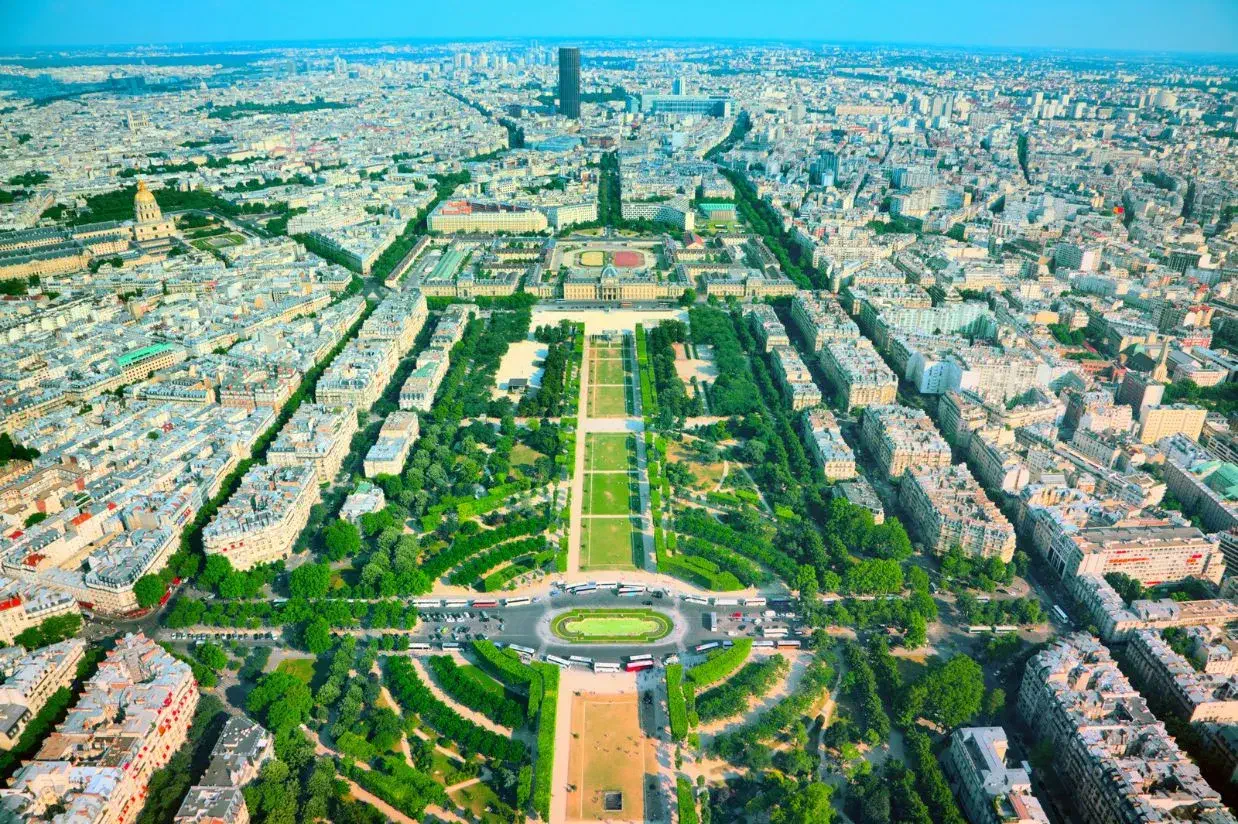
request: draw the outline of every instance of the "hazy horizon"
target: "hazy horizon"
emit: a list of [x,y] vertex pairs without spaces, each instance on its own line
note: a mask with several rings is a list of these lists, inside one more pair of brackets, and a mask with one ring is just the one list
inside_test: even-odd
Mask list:
[[465,9],[434,6],[432,12],[383,0],[343,5],[316,1],[247,3],[236,0],[208,0],[195,4],[153,4],[136,0],[59,0],[10,7],[5,12],[8,24],[0,34],[0,49],[16,52],[65,49],[216,46],[268,44],[527,40],[739,42],[980,49],[1002,51],[1028,50],[1238,56],[1238,5],[1228,0],[1184,0],[1172,4],[1156,0],[1048,0],[1015,8],[976,0],[943,0],[936,5],[892,0],[877,8],[852,2],[832,4],[791,0],[770,11],[727,0],[710,3],[692,0],[678,4],[672,17],[662,5],[644,0],[579,7],[564,0],[549,0],[531,8],[488,0],[479,0]]

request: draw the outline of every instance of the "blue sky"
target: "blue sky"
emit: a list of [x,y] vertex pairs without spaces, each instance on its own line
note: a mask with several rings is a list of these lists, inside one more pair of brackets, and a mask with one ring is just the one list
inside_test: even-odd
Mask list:
[[837,42],[894,42],[984,46],[1238,53],[1238,0],[855,0],[657,0],[432,0],[149,0],[0,0],[0,49],[63,45],[381,38],[532,37],[548,38],[605,37],[793,38]]

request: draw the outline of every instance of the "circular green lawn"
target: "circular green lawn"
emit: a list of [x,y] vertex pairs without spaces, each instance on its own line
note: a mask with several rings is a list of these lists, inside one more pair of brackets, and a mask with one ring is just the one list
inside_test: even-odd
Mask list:
[[608,643],[651,642],[667,637],[674,625],[668,616],[650,609],[593,609],[581,608],[570,610],[553,618],[551,622],[551,630],[558,637],[573,643]]

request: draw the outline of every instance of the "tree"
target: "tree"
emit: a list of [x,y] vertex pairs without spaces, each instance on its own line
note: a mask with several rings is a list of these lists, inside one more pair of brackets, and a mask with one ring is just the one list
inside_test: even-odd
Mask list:
[[689,287],[684,290],[679,300],[679,305],[685,307],[690,307],[697,301],[697,294],[695,289]]
[[987,693],[984,702],[983,715],[991,722],[995,722],[1004,710],[1006,703],[1006,694],[1003,688],[994,688]]
[[309,717],[312,701],[309,690],[304,682],[289,673],[276,670],[263,678],[247,698],[246,705],[249,711],[258,714],[265,714],[266,726],[277,734],[302,723]]
[[324,544],[327,550],[327,555],[330,560],[339,560],[356,554],[361,549],[361,536],[357,526],[343,519],[339,519],[330,524],[324,531]]
[[233,568],[227,556],[215,553],[208,555],[198,581],[199,585],[205,588],[216,588],[220,582],[233,572]]
[[316,655],[323,653],[331,647],[332,643],[329,624],[326,619],[321,616],[317,616],[308,623],[304,632],[304,642],[307,650]]
[[298,567],[291,572],[289,578],[289,592],[294,597],[307,598],[318,598],[326,595],[331,579],[331,570],[329,565],[325,563],[307,563]]
[[167,590],[165,583],[158,575],[148,574],[139,578],[134,585],[134,594],[139,606],[145,610],[158,605]]
[[828,824],[832,821],[833,811],[830,802],[832,791],[830,786],[818,781],[814,781],[783,795],[784,802],[770,811],[770,824]]
[[204,664],[212,669],[217,671],[225,667],[228,662],[228,658],[227,654],[219,645],[212,642],[204,642],[197,649],[195,653],[197,658]]
[[934,669],[924,680],[924,701],[923,710],[926,717],[948,729],[956,727],[972,718],[980,711],[985,692],[983,671],[975,661],[966,655],[958,654],[942,665]]
[[918,613],[914,612],[908,616],[907,627],[903,642],[904,646],[908,649],[917,649],[923,646],[927,641],[927,624],[924,617]]

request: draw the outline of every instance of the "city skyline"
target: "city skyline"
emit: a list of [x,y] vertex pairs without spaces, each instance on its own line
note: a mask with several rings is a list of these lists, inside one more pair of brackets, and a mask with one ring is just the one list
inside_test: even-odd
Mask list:
[[[623,4],[621,17],[595,7],[585,16],[570,3],[552,0],[530,13],[488,0],[464,13],[436,8],[433,15],[400,17],[409,10],[386,0],[372,0],[344,15],[333,16],[331,4],[297,4],[296,15],[284,14],[286,3],[244,4],[236,0],[220,0],[206,5],[214,12],[196,18],[189,38],[179,9],[151,6],[132,0],[91,3],[65,0],[10,9],[7,28],[0,34],[0,49],[19,51],[62,48],[253,43],[370,42],[511,39],[606,41],[683,39],[679,24],[664,22],[661,8],[647,0]],[[1013,11],[999,12],[981,0],[953,0],[932,6],[895,0],[879,15],[853,4],[823,9],[820,3],[797,1],[781,4],[779,15],[746,15],[739,3],[687,3],[676,20],[693,18],[692,39],[703,41],[815,43],[826,45],[889,45],[1017,51],[1030,49],[1125,53],[1170,53],[1232,56],[1238,54],[1238,7],[1223,0],[1189,0],[1171,6],[1161,0],[1091,0],[1083,3],[1049,0]]]

